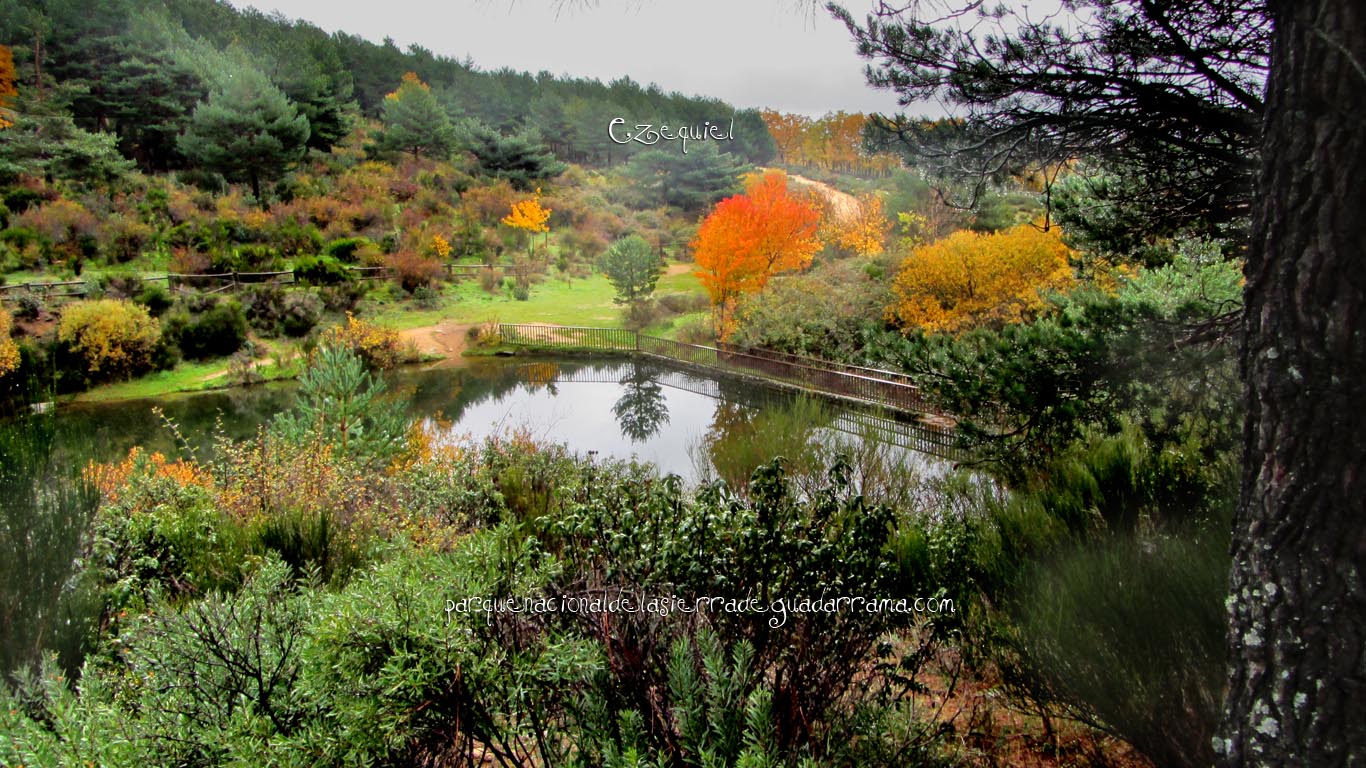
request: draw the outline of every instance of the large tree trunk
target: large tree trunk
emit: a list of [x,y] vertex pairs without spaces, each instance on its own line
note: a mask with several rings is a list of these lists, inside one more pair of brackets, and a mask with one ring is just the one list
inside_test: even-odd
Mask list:
[[1226,765],[1366,766],[1366,159],[1366,3],[1357,0],[1271,0],[1275,25],[1260,175],[1247,270],[1243,361],[1247,402],[1241,499],[1234,532],[1230,609],[1230,686],[1221,738],[1215,743]]

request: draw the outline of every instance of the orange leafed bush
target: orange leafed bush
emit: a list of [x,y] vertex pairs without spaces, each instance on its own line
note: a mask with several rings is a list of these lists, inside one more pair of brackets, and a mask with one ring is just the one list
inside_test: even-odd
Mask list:
[[386,257],[385,265],[394,271],[394,275],[399,285],[406,291],[410,293],[421,287],[431,285],[441,278],[444,273],[444,268],[439,260],[421,255],[414,251],[405,249]]
[[917,327],[929,331],[957,332],[974,326],[1020,322],[1043,306],[1045,292],[1065,289],[1076,283],[1068,260],[1069,252],[1057,227],[1044,231],[1029,224],[992,234],[959,231],[943,239],[915,248],[903,262],[893,284],[894,302],[888,309],[889,318],[907,327]]
[[760,291],[772,275],[805,269],[821,246],[816,234],[820,216],[817,208],[789,193],[786,174],[771,172],[750,182],[745,193],[722,200],[701,224],[692,246],[699,269],[696,273],[708,291],[715,309],[717,330],[723,338],[731,329],[735,302],[741,295]]
[[100,493],[101,498],[109,502],[117,502],[121,493],[135,475],[169,480],[182,487],[194,485],[206,488],[213,488],[213,480],[209,473],[195,462],[180,459],[170,461],[158,451],[147,455],[141,447],[133,447],[122,461],[106,463],[92,462],[85,467],[84,478]]

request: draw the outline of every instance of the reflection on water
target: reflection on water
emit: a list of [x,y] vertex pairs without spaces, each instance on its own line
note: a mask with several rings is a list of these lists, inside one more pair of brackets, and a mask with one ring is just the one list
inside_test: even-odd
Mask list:
[[[838,406],[815,406],[786,392],[735,379],[707,377],[649,363],[617,360],[604,362],[492,360],[461,367],[405,371],[389,376],[389,389],[407,401],[413,417],[439,419],[452,436],[487,437],[517,429],[538,440],[565,444],[580,455],[641,460],[693,483],[717,477],[742,485],[757,464],[782,454],[796,474],[823,465],[833,445],[884,445],[859,460],[887,478],[906,469],[935,471],[946,463],[906,449],[923,447],[924,436],[905,425]],[[32,462],[6,461],[0,551],[3,580],[0,607],[6,633],[0,659],[6,669],[39,645],[56,649],[65,619],[55,597],[70,575],[89,510],[69,498],[72,474],[89,461],[121,460],[134,445],[167,454],[209,458],[215,440],[249,438],[276,413],[293,405],[295,385],[284,383],[239,390],[179,395],[132,402],[63,404]]]
[[624,390],[612,409],[617,418],[622,434],[635,442],[645,442],[669,422],[668,405],[661,385],[649,376],[649,372],[640,366],[632,366],[632,370],[619,381]]
[[[936,443],[914,427],[830,404],[813,412],[790,413],[801,400],[790,393],[736,379],[708,377],[651,363],[617,360],[596,362],[491,360],[460,367],[404,371],[388,376],[389,389],[407,401],[414,418],[441,418],[453,436],[467,435],[477,439],[519,429],[537,440],[560,443],[581,454],[646,461],[693,482],[702,477],[692,458],[699,444],[720,441],[728,446],[722,454],[792,453],[791,446],[806,443],[805,433],[816,428],[858,438],[870,435],[903,448],[934,451]],[[206,459],[217,436],[238,439],[250,436],[276,413],[292,406],[295,386],[286,382],[244,389],[111,403],[80,403],[61,406],[58,418],[66,433],[81,435],[80,441],[96,460],[116,460],[137,444],[169,455],[188,453]],[[176,423],[182,442],[166,424]]]

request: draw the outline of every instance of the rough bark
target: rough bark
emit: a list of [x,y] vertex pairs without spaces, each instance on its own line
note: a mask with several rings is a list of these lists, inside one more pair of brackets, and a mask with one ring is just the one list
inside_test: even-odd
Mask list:
[[1262,161],[1247,270],[1243,360],[1247,403],[1241,500],[1235,523],[1230,601],[1230,685],[1221,735],[1215,745],[1224,765],[1366,765],[1366,440],[1366,172],[1366,4],[1358,0],[1273,0],[1272,66],[1262,141]]

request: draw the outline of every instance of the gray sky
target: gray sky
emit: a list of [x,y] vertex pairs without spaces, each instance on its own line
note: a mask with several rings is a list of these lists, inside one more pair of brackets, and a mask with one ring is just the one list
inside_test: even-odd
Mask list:
[[[825,11],[798,0],[608,0],[571,2],[557,14],[554,0],[331,0],[230,0],[237,7],[253,6],[267,13],[277,10],[287,17],[304,19],[327,31],[344,31],[377,42],[391,36],[402,49],[413,43],[460,60],[468,56],[484,71],[504,67],[609,80],[626,75],[643,84],[655,82],[665,90],[720,98],[739,107],[768,108],[817,116],[829,111],[896,112],[895,95],[868,87],[848,31]],[[846,0],[845,5],[860,19],[873,0]]]

